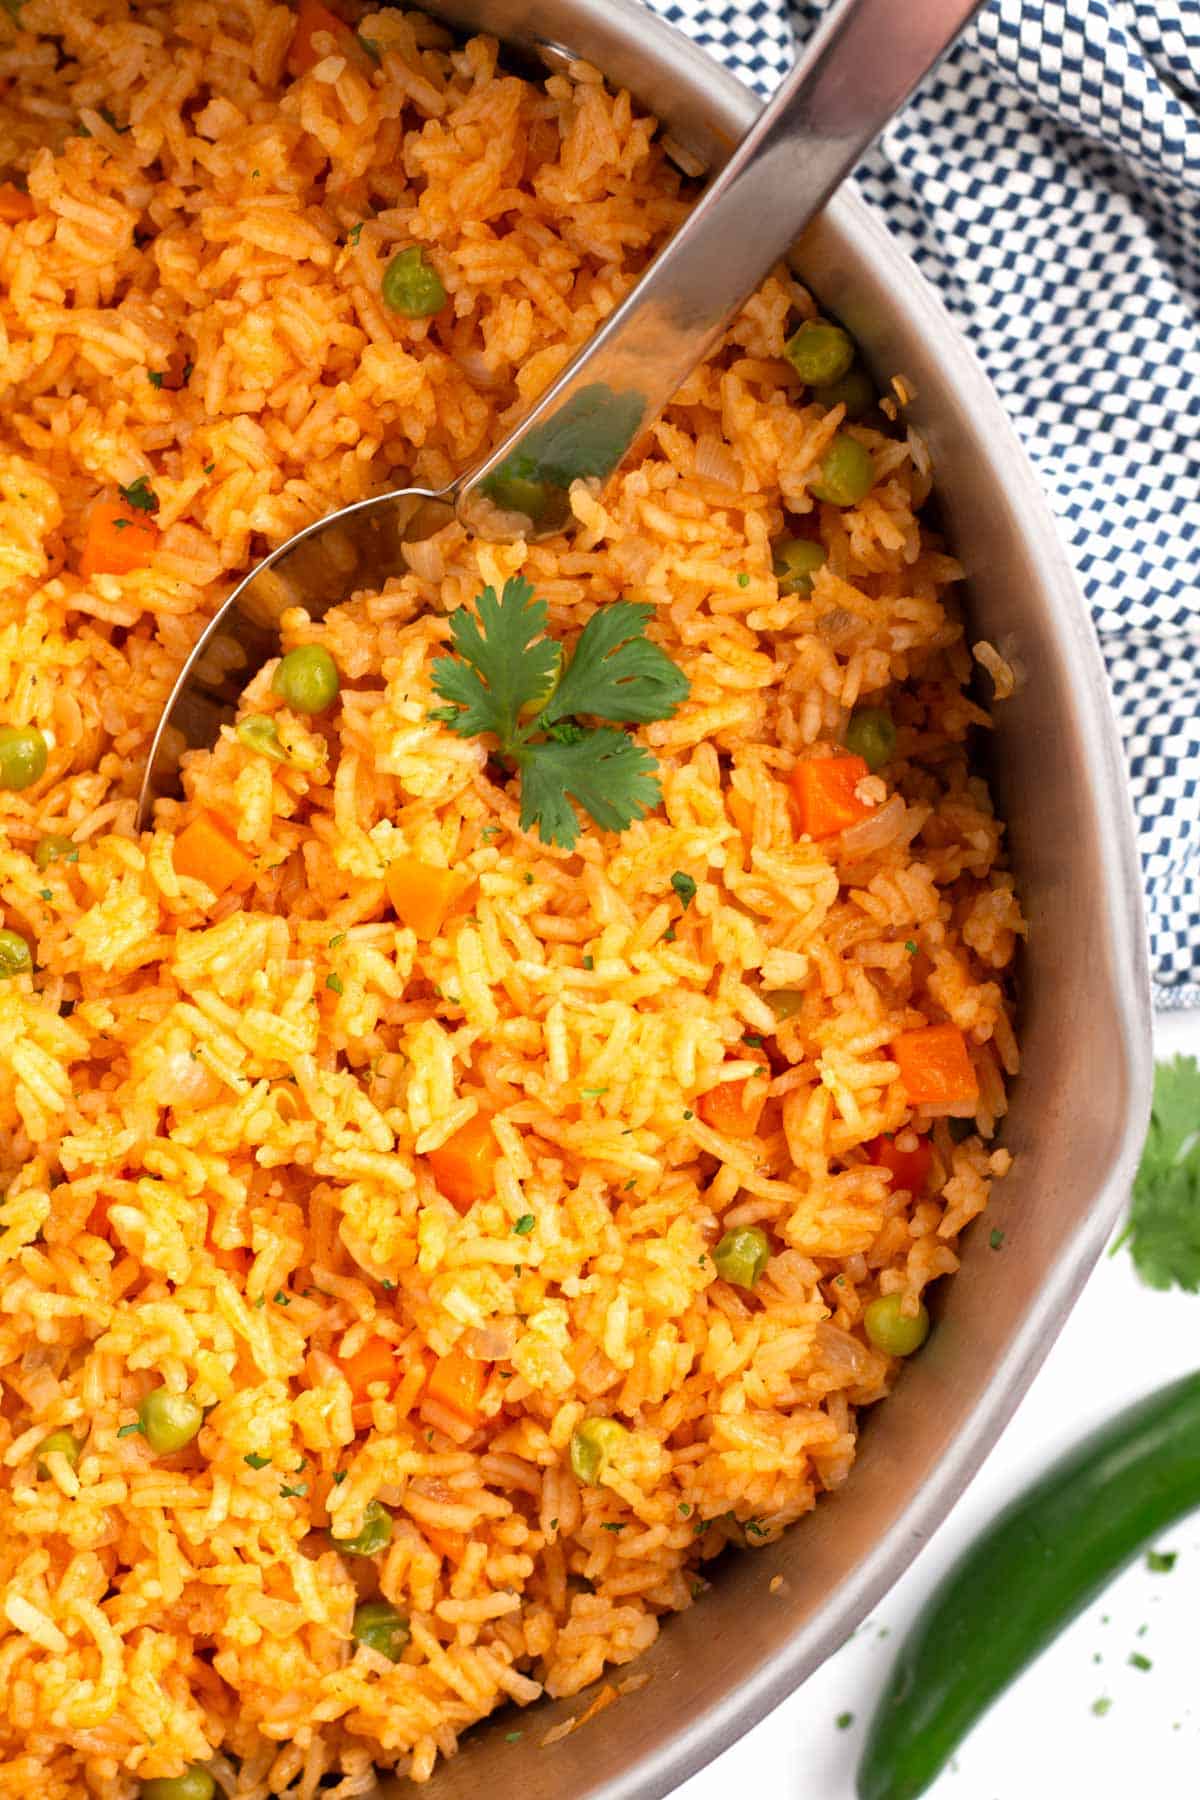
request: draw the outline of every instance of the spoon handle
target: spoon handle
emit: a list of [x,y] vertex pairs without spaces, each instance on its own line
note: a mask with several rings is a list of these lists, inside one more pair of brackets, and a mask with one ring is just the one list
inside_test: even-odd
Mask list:
[[977,10],[982,0],[837,0],[781,87],[681,227],[628,295],[513,432],[461,485],[458,507],[465,522],[493,537],[517,535],[495,511],[527,514],[542,530],[557,528],[565,516],[565,489],[579,476],[604,482],[715,342],[772,265],[786,255],[796,238]]

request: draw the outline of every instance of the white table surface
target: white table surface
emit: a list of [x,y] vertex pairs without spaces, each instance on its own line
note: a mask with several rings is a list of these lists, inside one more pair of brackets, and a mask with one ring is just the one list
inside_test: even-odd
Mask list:
[[[970,1488],[914,1564],[853,1639],[766,1720],[677,1792],[673,1800],[726,1800],[743,1793],[757,1800],[854,1800],[854,1772],[866,1725],[897,1642],[944,1570],[1008,1498],[1049,1465],[1059,1450],[1143,1392],[1195,1368],[1200,1360],[1200,1296],[1153,1292],[1139,1283],[1127,1252],[1102,1260],[1014,1418]],[[1127,1800],[1144,1792],[1170,1800],[1200,1795],[1200,1688],[1197,1683],[1196,1599],[1200,1591],[1200,1521],[1199,1516],[1170,1532],[1160,1547],[1179,1552],[1171,1574],[1152,1574],[1140,1560],[1000,1699],[929,1793],[929,1800],[1057,1800],[1081,1790],[1089,1800]],[[1159,1018],[1155,1046],[1160,1059],[1181,1051],[1200,1055],[1200,1013]],[[1152,1660],[1149,1673],[1129,1664],[1134,1653]],[[840,1729],[837,1720],[849,1712],[854,1723]]]

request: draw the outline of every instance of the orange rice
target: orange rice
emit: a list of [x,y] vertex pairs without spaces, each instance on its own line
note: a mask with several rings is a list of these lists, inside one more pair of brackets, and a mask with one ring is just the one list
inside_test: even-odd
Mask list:
[[[285,643],[323,642],[342,672],[338,705],[307,721],[283,710],[267,668],[250,683],[244,710],[274,717],[292,760],[270,761],[228,731],[140,839],[133,814],[148,738],[179,665],[213,607],[256,556],[320,513],[408,478],[439,484],[492,443],[624,294],[692,193],[635,107],[583,64],[536,85],[501,71],[495,45],[393,10],[361,17],[378,59],[329,34],[294,81],[293,14],[264,0],[126,6],[119,0],[24,0],[19,27],[0,14],[0,174],[31,195],[31,216],[0,225],[0,722],[39,727],[51,748],[45,776],[0,798],[0,908],[35,960],[0,992],[0,1794],[132,1800],[140,1781],[202,1763],[231,1796],[365,1794],[381,1766],[424,1780],[463,1730],[502,1704],[573,1694],[645,1648],[724,1546],[768,1543],[851,1471],[858,1408],[885,1395],[899,1366],[868,1343],[861,1315],[883,1293],[914,1309],[1009,1161],[992,1140],[1017,1063],[1005,974],[1023,926],[986,788],[967,763],[975,704],[951,557],[917,517],[931,485],[925,447],[903,428],[849,427],[873,455],[875,486],[857,508],[817,506],[808,484],[842,415],[807,396],[780,353],[813,301],[784,269],[771,276],[602,501],[577,488],[570,537],[497,548],[450,528],[413,551],[411,573],[312,622],[290,614]],[[572,853],[520,832],[517,788],[429,713],[448,612],[523,571],[566,642],[614,597],[652,602],[652,634],[692,683],[676,717],[638,732],[660,761],[663,806],[617,837],[587,826]],[[800,835],[790,786],[797,763],[833,752],[860,701],[891,709],[897,754],[858,786],[865,819],[819,842]],[[890,1047],[905,1031],[950,1022],[968,1046],[980,1094],[964,1136],[941,1106],[913,1106]],[[158,500],[150,559],[126,573],[79,574],[92,510],[144,476]],[[469,875],[470,891],[422,941],[388,904],[385,873],[399,856]],[[380,302],[389,256],[424,244],[450,299],[433,320],[404,320]],[[239,845],[247,876],[219,894],[175,864],[175,838],[201,815]],[[479,1115],[491,1115],[497,1159],[475,1204],[452,1204],[437,1153]],[[205,1409],[198,1437],[168,1456],[129,1427],[159,1385]],[[711,1252],[724,1231],[764,1228],[773,1254],[752,1294],[717,1277]],[[396,1663],[352,1638],[355,1605],[382,1596],[409,1620],[409,1645]],[[771,545],[800,531],[827,551],[810,593],[779,594]],[[599,1414],[628,1432],[599,1482],[571,1473],[572,1433]],[[903,1189],[867,1146],[911,1129],[933,1149],[924,1191]],[[762,1110],[751,1136],[732,1135],[711,1091],[746,1078]],[[382,1555],[339,1553],[374,1500],[394,1521]],[[35,863],[44,834],[70,834],[79,859]],[[64,1428],[83,1443],[77,1463],[38,1446]]]

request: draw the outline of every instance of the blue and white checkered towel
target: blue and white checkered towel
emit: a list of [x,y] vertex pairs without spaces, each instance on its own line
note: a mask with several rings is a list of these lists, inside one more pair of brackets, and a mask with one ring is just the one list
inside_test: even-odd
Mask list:
[[[1165,1008],[1200,1004],[1200,237],[1200,0],[991,0],[950,56],[859,168],[858,185],[929,278],[980,355],[1037,468],[1091,608],[1112,683],[1127,754],[1145,874],[1156,1001]],[[654,6],[763,94],[772,91],[823,8],[816,1],[758,0],[651,0]]]

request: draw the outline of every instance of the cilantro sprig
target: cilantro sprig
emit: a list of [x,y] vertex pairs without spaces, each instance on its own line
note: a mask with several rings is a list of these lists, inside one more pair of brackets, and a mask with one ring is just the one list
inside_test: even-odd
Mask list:
[[618,726],[671,718],[688,693],[688,681],[664,651],[644,636],[653,608],[646,604],[613,601],[595,614],[582,631],[568,662],[558,641],[545,636],[549,608],[523,577],[509,579],[499,599],[490,585],[477,597],[475,614],[461,607],[449,619],[454,655],[437,659],[433,671],[433,689],[446,703],[431,714],[462,737],[491,733],[497,740],[500,758],[521,776],[521,828],[538,830],[543,842],[571,849],[579,837],[579,821],[570,800],[574,799],[602,830],[620,831],[655,807],[662,797],[654,757]]
[[1177,1056],[1173,1061],[1157,1065],[1150,1125],[1134,1185],[1129,1219],[1118,1242],[1128,1244],[1139,1274],[1149,1286],[1163,1290],[1174,1285],[1188,1292],[1200,1292],[1200,1070],[1194,1057]]

